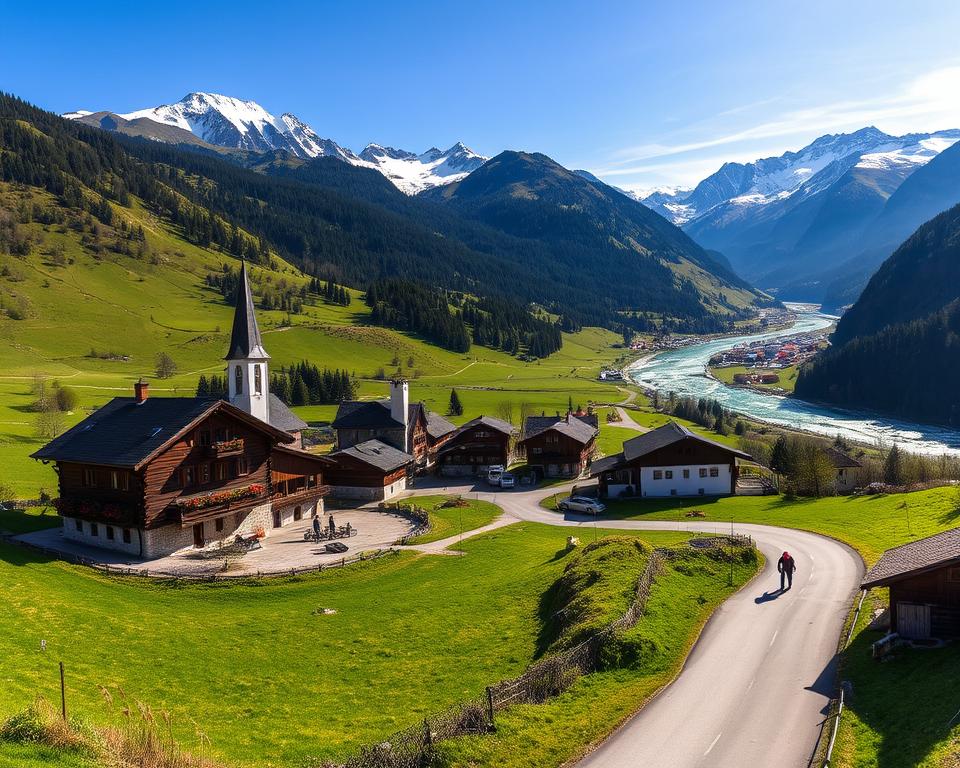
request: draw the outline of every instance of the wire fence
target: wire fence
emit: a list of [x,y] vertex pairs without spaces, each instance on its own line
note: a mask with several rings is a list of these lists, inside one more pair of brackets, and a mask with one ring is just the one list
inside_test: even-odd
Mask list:
[[635,625],[643,614],[652,585],[664,562],[672,553],[668,550],[658,549],[653,552],[638,579],[631,604],[620,618],[576,646],[533,663],[518,677],[501,681],[487,688],[484,697],[461,702],[442,712],[427,718],[419,724],[398,732],[381,742],[363,747],[343,764],[327,763],[325,768],[424,768],[433,764],[436,756],[435,746],[439,741],[466,735],[486,733],[495,730],[496,713],[516,705],[541,703],[560,694],[581,676],[600,669],[603,647],[619,633]]

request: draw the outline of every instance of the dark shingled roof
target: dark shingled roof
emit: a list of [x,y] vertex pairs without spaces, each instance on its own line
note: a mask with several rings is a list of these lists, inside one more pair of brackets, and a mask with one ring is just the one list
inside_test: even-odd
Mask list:
[[350,456],[385,472],[389,472],[407,465],[414,461],[412,456],[378,440],[369,440],[348,448],[329,454],[330,458],[334,460],[343,455]]
[[269,393],[268,416],[270,425],[286,432],[296,432],[308,427],[307,423],[293,412],[276,394]]
[[753,457],[746,453],[723,444],[698,435],[676,422],[671,421],[666,424],[649,432],[627,440],[624,444],[624,455],[627,461],[632,461],[662,448],[686,439],[692,439],[716,447],[745,460],[753,461]]
[[549,416],[530,416],[525,419],[521,441],[529,439],[550,430],[556,431],[585,445],[598,434],[598,421],[596,415],[589,415],[579,416],[571,414],[565,417]]
[[149,398],[138,405],[135,398],[122,397],[113,399],[74,427],[56,438],[31,455],[35,459],[94,464],[130,468],[137,468],[202,418],[220,410],[268,434],[279,442],[288,442],[293,439],[285,432],[275,428],[222,400],[202,398]]
[[482,425],[500,432],[507,435],[513,435],[516,431],[512,424],[503,420],[492,417],[484,416],[480,416],[469,421],[462,425],[459,431],[464,431],[475,426]]
[[901,578],[954,563],[960,563],[960,528],[956,528],[888,550],[866,575],[861,586],[865,588],[884,585]]
[[270,359],[263,346],[260,333],[256,318],[252,293],[245,261],[241,267],[240,281],[236,298],[234,317],[228,354],[223,358],[227,360],[248,359]]
[[843,452],[833,447],[829,447],[824,450],[825,454],[835,468],[857,468],[862,467],[862,463],[854,459]]
[[622,452],[613,455],[607,456],[592,462],[590,469],[590,477],[596,477],[603,473],[617,469],[625,463],[624,455]]
[[457,427],[435,412],[426,411],[426,430],[429,436],[434,439],[438,439],[455,431]]
[[[390,400],[375,400],[371,401],[344,401],[340,403],[336,416],[332,424],[333,429],[399,429],[404,426],[391,417]],[[414,409],[420,406],[412,403],[409,414],[411,418],[415,416]]]

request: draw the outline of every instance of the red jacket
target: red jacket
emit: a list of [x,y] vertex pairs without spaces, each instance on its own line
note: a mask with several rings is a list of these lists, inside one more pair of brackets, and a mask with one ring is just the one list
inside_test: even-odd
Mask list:
[[778,572],[784,572],[792,574],[796,569],[796,564],[794,559],[789,556],[781,556],[778,562]]

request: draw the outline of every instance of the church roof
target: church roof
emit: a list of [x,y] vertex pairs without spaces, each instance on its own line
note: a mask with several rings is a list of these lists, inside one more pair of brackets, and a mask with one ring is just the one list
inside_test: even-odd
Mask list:
[[270,359],[264,348],[256,318],[252,292],[245,262],[241,265],[240,282],[237,292],[234,317],[228,354],[224,359],[229,360],[252,359]]
[[308,427],[308,423],[298,416],[275,394],[269,392],[268,409],[268,419],[271,426],[289,433],[300,431]]

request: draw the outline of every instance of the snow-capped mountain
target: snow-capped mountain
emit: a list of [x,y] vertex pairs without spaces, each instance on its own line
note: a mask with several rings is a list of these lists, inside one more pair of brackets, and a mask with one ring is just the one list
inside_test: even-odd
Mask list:
[[444,152],[434,147],[419,155],[403,150],[371,143],[358,155],[363,164],[376,168],[395,184],[399,189],[409,194],[413,194],[462,179],[489,159],[474,152],[459,141]]
[[161,124],[173,126],[188,131],[202,140],[215,145],[259,152],[275,150],[285,150],[299,157],[333,156],[348,161],[355,160],[355,155],[332,141],[321,137],[295,116],[287,112],[277,118],[255,102],[238,99],[218,94],[197,92],[189,94],[178,102],[118,115],[127,120],[146,118]]
[[[259,152],[282,150],[301,158],[333,157],[352,164],[378,170],[405,193],[412,194],[461,179],[489,159],[477,154],[459,142],[444,152],[434,147],[420,155],[375,144],[368,145],[359,156],[330,139],[321,137],[308,125],[291,113],[283,113],[277,118],[256,102],[212,93],[194,92],[175,103],[119,114],[78,110],[63,114],[65,118],[79,120],[112,130],[124,130],[133,120],[137,126],[136,134],[161,141],[199,140],[217,146]],[[145,119],[166,127],[163,131],[144,131]]]
[[742,207],[765,205],[801,192],[805,198],[825,189],[835,182],[853,165],[864,167],[920,166],[960,138],[960,132],[954,130],[928,134],[908,134],[897,138],[871,126],[849,134],[831,134],[820,137],[804,148],[775,157],[764,158],[750,163],[726,163],[716,172],[702,181],[692,190],[656,190],[638,199],[677,224],[684,224],[706,214],[716,207],[729,203]]

